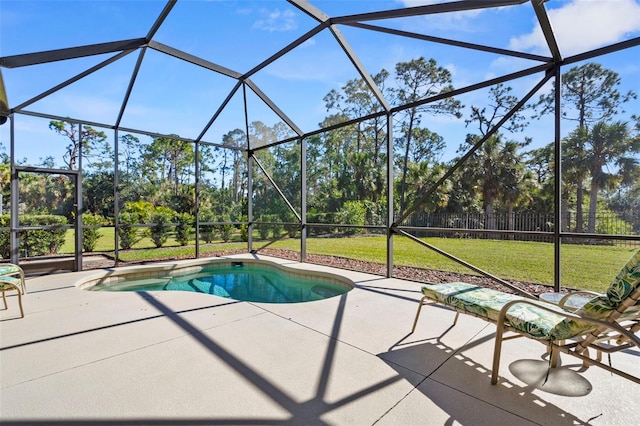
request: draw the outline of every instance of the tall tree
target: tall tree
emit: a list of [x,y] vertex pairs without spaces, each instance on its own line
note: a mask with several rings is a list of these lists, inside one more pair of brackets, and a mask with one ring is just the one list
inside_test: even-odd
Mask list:
[[[495,223],[494,204],[500,198],[507,207],[509,218],[511,218],[513,207],[520,197],[521,190],[527,179],[528,175],[525,171],[523,156],[519,151],[531,142],[526,138],[524,142],[510,141],[505,141],[501,132],[496,132],[484,142],[482,146],[470,157],[466,165],[465,180],[472,179],[468,186],[478,185],[486,218],[485,228],[490,229],[495,229]],[[479,135],[469,134],[464,144],[460,147],[458,152],[465,152],[483,137],[518,104],[518,99],[511,94],[512,88],[499,84],[489,89],[489,100],[486,106],[480,107],[472,105],[470,117],[465,121],[467,125],[476,124]],[[511,132],[522,131],[528,124],[521,111],[515,111],[501,128]],[[508,224],[511,230],[513,226],[511,219]]]
[[553,158],[554,152],[554,147],[552,143],[540,148],[533,149],[527,152],[528,159],[526,163],[528,169],[532,171],[538,184],[542,184],[553,178],[553,174],[554,162]]
[[[226,178],[226,174],[230,171],[232,176],[229,186],[232,190],[232,201],[237,202],[242,198],[242,177],[246,162],[245,161],[241,149],[247,146],[247,136],[245,132],[239,129],[234,129],[223,136],[222,144],[230,149],[223,149],[221,162],[219,166],[221,171],[222,187],[224,193]],[[232,161],[229,166],[228,161]]]
[[[386,117],[382,116],[363,121],[359,121],[349,128],[348,146],[344,146],[345,154],[353,175],[367,176],[367,181],[362,181],[357,179],[353,180],[356,199],[377,201],[381,196],[385,182],[384,175],[385,168],[383,166],[385,154],[386,130]],[[336,112],[331,116],[331,120],[323,122],[323,126],[360,118],[381,111],[382,107],[363,79],[354,79],[347,82],[339,91],[334,89],[324,97],[325,104],[327,111]],[[385,85],[390,73],[384,69],[377,74],[372,76],[373,81],[382,92],[388,95],[390,94]],[[338,134],[345,135],[345,133],[337,130]]]
[[[586,138],[585,158],[588,165],[591,177],[588,222],[587,232],[591,233],[595,232],[598,193],[601,188],[613,188],[621,182],[630,183],[640,170],[640,160],[634,155],[640,153],[640,138],[631,138],[627,123],[619,122],[610,123],[598,122],[593,127]],[[614,173],[604,169],[610,166],[614,168]]]
[[[486,217],[485,222],[485,229],[496,229],[495,205],[498,200],[503,201],[510,213],[522,190],[522,186],[526,183],[528,175],[525,173],[524,164],[520,150],[528,145],[529,139],[524,142],[510,141],[504,141],[502,135],[494,134],[486,140],[483,144],[467,161],[464,173],[462,177],[467,183],[467,187],[475,190],[481,195],[483,209]],[[468,135],[467,146],[475,144],[480,138],[476,135]],[[462,150],[467,150],[463,145]]]
[[[487,106],[480,107],[472,105],[470,117],[465,120],[466,125],[475,124],[480,135],[484,136],[491,130],[496,123],[504,118],[518,103],[518,98],[511,94],[512,88],[501,83],[490,88],[488,98],[489,102]],[[522,131],[529,125],[521,110],[514,112],[501,128],[513,133]]]
[[526,138],[524,143],[512,141],[507,141],[504,146],[501,153],[501,160],[502,168],[500,171],[501,201],[505,204],[507,211],[507,230],[514,230],[514,207],[531,202],[531,198],[530,191],[533,185],[533,175],[526,169],[524,157],[519,151],[525,147],[532,141]]
[[[272,173],[272,177],[297,212],[300,213],[301,197],[301,162],[300,153],[301,155],[300,143],[294,142],[278,145],[274,151],[275,161],[275,168]],[[289,214],[288,208],[283,212],[278,212],[283,214],[282,219]]]
[[[431,97],[452,91],[453,89],[451,72],[445,68],[437,65],[436,61],[432,58],[427,61],[423,57],[406,62],[400,62],[395,66],[397,87],[393,91],[399,104],[410,104]],[[401,166],[400,205],[400,215],[404,211],[406,204],[406,185],[410,155],[412,145],[415,141],[416,129],[420,126],[423,113],[434,115],[453,115],[457,117],[461,117],[460,111],[462,107],[461,103],[453,98],[447,98],[436,102],[413,106],[404,110],[399,124],[400,128],[399,132],[400,136],[395,142],[398,147],[403,153],[400,160]]]
[[99,159],[104,167],[113,167],[108,164],[112,156],[111,149],[107,141],[106,133],[98,131],[87,125],[82,126],[82,131],[78,124],[65,121],[50,121],[49,128],[58,134],[64,136],[69,139],[70,143],[66,147],[63,156],[63,161],[70,170],[77,170],[77,165],[80,153],[81,144],[83,158],[87,159],[87,166],[91,166],[94,159]]
[[[435,164],[424,161],[424,162],[408,162],[407,185],[408,189],[406,195],[408,204],[414,203],[423,193],[435,184],[445,173],[447,168],[442,164]],[[421,206],[421,212],[432,212],[447,206],[450,199],[452,189],[450,180],[439,186]]]
[[[561,76],[561,91],[563,103],[562,112],[562,117],[578,123],[578,132],[574,135],[571,154],[577,156],[576,161],[568,162],[563,170],[571,176],[576,187],[576,232],[582,232],[584,228],[583,221],[583,213],[584,183],[589,173],[588,162],[584,161],[585,138],[591,125],[596,122],[607,121],[622,111],[622,105],[632,99],[636,99],[637,95],[632,90],[622,94],[619,90],[621,80],[618,74],[595,63],[588,63],[572,68]],[[554,111],[555,107],[555,90],[541,97],[536,105],[541,115]]]
[[141,147],[139,138],[130,134],[126,134],[119,137],[119,158],[119,168],[122,174],[126,178],[131,176],[138,167],[138,160],[137,160]]
[[533,178],[534,181],[529,194],[532,199],[530,206],[532,212],[539,213],[547,213],[553,211],[554,199],[554,171],[555,167],[554,158],[554,144],[551,143],[539,148],[531,150],[525,153],[527,157],[526,164],[526,168]]
[[[357,153],[356,143],[358,131],[356,125],[348,125],[322,133],[321,141],[322,145],[321,151],[323,155],[322,161],[326,163],[325,173],[327,177],[323,180],[324,192],[330,197],[325,207],[327,212],[333,212],[340,208],[345,201],[356,199],[357,185],[353,178],[355,164],[351,160]],[[321,124],[322,127],[329,127],[345,120],[341,113],[328,116]]]
[[108,217],[114,217],[114,207],[115,203],[114,194],[114,178],[113,171],[97,171],[83,175],[83,185],[84,205],[86,211],[99,214]]
[[174,195],[179,194],[180,189],[180,185],[189,182],[194,172],[194,163],[195,157],[193,143],[178,139],[178,135],[171,135],[174,137],[162,137],[154,138],[151,144],[144,146],[141,154],[143,175],[152,183],[163,188],[170,188]]
[[[283,202],[261,169],[255,168],[255,172],[253,176],[253,194],[249,195],[253,197],[256,210],[266,215],[278,212],[283,205]],[[253,121],[249,128],[249,138],[253,146],[261,146],[272,143],[276,141],[276,137],[274,129],[259,121]],[[276,167],[276,159],[274,155],[274,149],[262,149],[255,151],[254,156],[260,163],[270,177],[273,178],[273,172]]]

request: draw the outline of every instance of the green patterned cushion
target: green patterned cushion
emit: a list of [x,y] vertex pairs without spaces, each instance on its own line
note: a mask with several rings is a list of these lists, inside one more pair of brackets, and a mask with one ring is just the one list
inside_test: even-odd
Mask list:
[[640,283],[640,251],[638,251],[625,265],[614,279],[607,290],[606,295],[598,296],[592,299],[577,311],[578,314],[588,316],[597,319],[603,320],[627,298],[634,292]]
[[430,299],[441,302],[464,312],[488,318],[493,321],[497,321],[500,310],[509,301],[523,299],[521,297],[478,286],[460,282],[431,285],[426,285],[422,287],[422,293]]
[[7,276],[0,276],[0,289],[4,289],[5,286],[2,285],[5,283],[10,283],[22,288],[22,284],[20,278]]
[[4,264],[0,265],[0,276],[5,275],[15,274],[20,272],[21,270],[22,269],[18,266],[13,264]]
[[[527,301],[531,299],[461,282],[431,285],[422,286],[422,294],[432,300],[440,302],[453,307],[463,312],[482,317],[497,323],[500,311],[506,303],[517,300]],[[535,338],[543,340],[559,340],[575,336],[577,333],[571,324],[563,324],[565,316],[546,311],[528,303],[512,305],[506,317],[506,324]],[[557,305],[535,301],[536,305],[543,305],[558,310]]]
[[607,292],[607,296],[616,306],[626,299],[638,286],[640,283],[640,251],[638,251],[627,263],[612,282]]
[[[460,282],[446,284],[426,285],[422,287],[422,294],[432,300],[440,302],[453,307],[460,311],[482,317],[497,323],[500,311],[506,303],[516,300],[529,300],[522,297],[482,287]],[[580,320],[570,319],[563,315],[550,312],[527,303],[513,305],[509,310],[506,316],[506,323],[515,329],[528,334],[534,338],[544,340],[565,340],[591,331],[594,327],[590,324]],[[605,295],[598,296],[590,300],[582,307],[576,311],[577,314],[603,320],[640,285],[640,250],[627,263],[613,281]],[[634,307],[621,316],[636,315],[639,308]],[[536,302],[537,305],[543,305],[560,311],[558,306],[548,303]]]
[[[594,297],[577,310],[576,314],[600,320],[604,320],[640,285],[640,251],[638,251],[625,265],[614,279],[607,291],[604,295]],[[573,333],[576,335],[585,333],[594,327],[580,320],[566,319],[558,324],[552,334],[565,335]],[[621,319],[637,316],[640,306],[634,306],[621,315]]]
[[[568,339],[576,336],[582,334],[591,327],[582,323],[578,324],[573,322],[568,322],[565,315],[553,313],[528,303],[524,304],[515,304],[509,311],[507,315],[507,324],[514,328],[527,334],[536,339],[549,341],[562,340]],[[535,301],[536,305],[542,305],[559,311],[563,310],[557,306],[549,303],[543,303]]]

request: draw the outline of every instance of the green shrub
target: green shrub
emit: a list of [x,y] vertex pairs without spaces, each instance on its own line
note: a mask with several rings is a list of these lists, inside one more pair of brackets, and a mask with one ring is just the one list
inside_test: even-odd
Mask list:
[[[100,236],[99,228],[83,228],[82,237],[82,248],[84,252],[93,252],[96,246]],[[90,213],[83,213],[82,216],[82,220],[83,226],[101,226],[105,224],[106,220],[102,215]]]
[[[209,225],[203,224],[205,225],[200,225],[199,229],[200,235],[206,243],[211,243],[215,237],[216,233],[216,225]],[[210,210],[200,210],[200,218],[201,222],[215,222],[215,217]]]
[[[0,256],[5,259],[10,257],[10,231],[6,230],[2,230],[4,231],[0,231]],[[0,215],[0,227],[5,228],[10,228],[10,219],[9,215]]]
[[136,243],[140,241],[141,237],[139,236],[138,229],[130,225],[136,224],[140,223],[139,214],[125,211],[121,211],[119,214],[119,220],[118,235],[120,248],[127,250],[132,248]]
[[381,199],[376,202],[370,200],[366,200],[362,201],[363,205],[365,209],[366,224],[384,226],[386,222],[387,204],[386,197],[382,197]]
[[177,223],[176,228],[176,240],[183,246],[187,245],[193,232],[193,228],[194,216],[188,213],[176,213],[174,220]]
[[[225,223],[216,226],[223,242],[230,242],[234,226],[229,223]],[[218,221],[221,222],[229,222],[231,221],[230,217],[225,215],[220,217]]]
[[172,226],[169,224],[176,213],[170,208],[159,206],[152,212],[148,218],[148,223],[152,224],[150,228],[151,234],[151,238],[157,248],[161,248],[168,239],[169,234],[172,230]]
[[[56,254],[65,242],[66,229],[48,229],[46,230],[24,230],[19,233],[19,247],[20,253],[24,256],[40,256],[52,254]],[[62,226],[68,223],[66,217],[54,215],[22,215],[18,218],[20,226]],[[0,253],[5,258],[10,257],[10,231],[2,231],[0,234]],[[10,227],[10,221],[9,215],[1,215],[0,225],[4,227]]]
[[290,238],[295,238],[300,229],[300,224],[299,226],[298,220],[294,214],[289,212],[283,216],[285,216],[284,221],[287,224],[284,224],[284,228]]
[[[51,254],[56,254],[65,241],[66,229],[52,229],[50,230],[29,230],[20,232],[20,250],[25,250],[27,256],[39,256]],[[66,225],[68,222],[65,216],[49,215],[25,215],[19,217],[19,221],[22,226],[45,226]]]
[[[256,224],[257,230],[261,239],[264,240],[268,239],[271,230],[271,226],[266,224],[260,223],[261,224]],[[260,217],[259,215],[257,222],[265,222],[269,221],[269,216],[267,215],[261,215]]]
[[249,235],[247,221],[248,220],[246,216],[243,216],[241,219],[242,222],[246,222],[241,224],[239,228],[241,241],[246,242],[248,241],[248,233]]
[[156,211],[156,207],[151,203],[146,201],[139,201],[135,202],[126,202],[120,212],[133,213],[137,218],[135,223],[148,223],[150,216]]
[[[311,208],[308,213],[307,216],[308,223],[312,223],[331,224],[335,223],[340,220],[336,218],[337,213],[329,212],[318,212],[315,208]],[[309,229],[311,234],[316,235],[332,234],[336,231],[336,227],[316,227],[310,226]]]
[[[339,224],[358,225],[364,225],[366,218],[366,208],[363,202],[355,201],[346,201],[341,208],[336,214],[336,218]],[[352,235],[361,231],[357,228],[345,228],[344,233]]]
[[271,216],[270,220],[275,223],[269,225],[272,235],[275,238],[281,238],[284,230],[284,224],[280,222],[280,218],[276,215],[269,215]]

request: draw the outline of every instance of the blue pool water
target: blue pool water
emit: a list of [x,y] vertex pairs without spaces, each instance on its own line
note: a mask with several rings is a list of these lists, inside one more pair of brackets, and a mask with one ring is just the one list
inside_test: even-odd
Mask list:
[[314,301],[329,298],[345,293],[352,288],[345,283],[332,282],[327,279],[312,279],[305,277],[263,264],[256,264],[239,262],[208,265],[199,272],[187,275],[156,277],[158,278],[128,278],[123,281],[95,285],[87,289],[94,291],[156,291],[160,290],[177,291],[188,291],[215,295],[236,300],[269,303],[290,303]]

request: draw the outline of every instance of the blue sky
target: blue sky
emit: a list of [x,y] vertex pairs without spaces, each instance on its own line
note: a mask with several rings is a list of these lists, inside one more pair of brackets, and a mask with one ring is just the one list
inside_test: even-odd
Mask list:
[[[179,0],[154,40],[243,74],[315,26],[316,22],[286,1]],[[162,1],[57,1],[1,0],[0,5],[0,57],[132,38],[144,37],[166,3]],[[122,121],[124,127],[195,138],[233,88],[234,80],[148,49]],[[304,131],[313,131],[327,114],[322,97],[359,75],[331,34],[325,30],[250,78]],[[371,75],[384,68],[392,72],[396,63],[424,56],[451,70],[454,87],[461,87],[537,65],[538,62],[456,48],[348,27],[338,27]],[[373,22],[380,26],[549,56],[530,3],[519,6]],[[545,3],[563,55],[567,56],[640,36],[640,0],[553,0]],[[111,124],[115,121],[138,54],[134,53],[26,108],[27,110]],[[14,107],[113,55],[105,55],[13,69],[2,69],[10,106]],[[48,121],[18,115],[15,122],[18,158],[26,157],[31,165],[48,155],[60,158],[66,142],[47,128]],[[429,4],[435,1],[405,0],[344,1],[340,0],[309,1],[329,17]],[[596,59],[599,63],[621,74],[623,89],[640,93],[640,48],[635,48]],[[468,131],[462,118],[427,117],[422,124],[446,137],[448,158],[452,155]],[[225,132],[244,126],[242,97],[235,97],[203,139],[218,143]],[[280,120],[249,91],[247,107],[250,121],[259,120],[270,126]],[[525,134],[534,139],[534,145],[541,146],[553,140],[551,121],[533,121]],[[526,94],[543,76],[536,75],[508,83],[517,97]],[[467,118],[469,105],[481,106],[487,99],[487,90],[460,97]],[[627,105],[623,120],[640,111],[637,101]],[[0,127],[0,140],[6,148],[9,138],[7,125]],[[566,123],[563,129],[568,132],[574,124]]]

